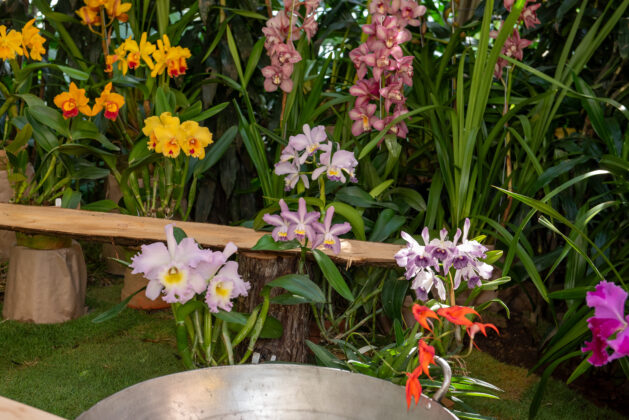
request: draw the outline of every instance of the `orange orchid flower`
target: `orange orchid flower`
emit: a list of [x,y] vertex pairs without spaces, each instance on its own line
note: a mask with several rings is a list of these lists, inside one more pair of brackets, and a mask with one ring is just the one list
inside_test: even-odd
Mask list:
[[92,116],[92,110],[88,104],[89,100],[85,95],[85,89],[78,89],[74,82],[70,82],[69,92],[63,92],[55,97],[54,100],[55,105],[63,111],[63,117],[67,119],[78,115],[79,111],[88,116]]
[[427,307],[426,306],[422,306],[418,304],[414,304],[412,308],[412,312],[416,320],[423,328],[429,331],[433,331],[432,330],[427,320],[429,318],[439,319],[436,313]]
[[121,3],[121,0],[106,0],[105,6],[107,13],[111,19],[117,19],[121,22],[128,22],[128,16],[127,12],[131,9],[132,5],[131,3]]
[[97,115],[101,110],[105,109],[105,117],[113,121],[115,121],[118,115],[120,109],[125,103],[124,97],[119,94],[111,92],[112,86],[111,82],[106,85],[99,98],[95,98],[95,104],[92,110],[92,115]]
[[422,339],[420,339],[418,345],[419,357],[419,368],[431,379],[432,379],[429,373],[429,364],[435,364],[434,358],[435,352],[434,347],[429,345]]
[[499,331],[496,326],[490,323],[485,323],[485,324],[478,322],[474,322],[472,325],[467,327],[466,330],[471,339],[473,340],[476,333],[480,332],[485,336],[487,336],[487,333],[486,329],[489,328],[493,329],[495,331],[500,335]]
[[441,308],[437,310],[437,314],[445,318],[452,323],[458,325],[471,326],[473,325],[472,321],[465,317],[465,315],[470,314],[475,314],[480,317],[480,315],[473,309],[468,307],[456,306],[452,306],[447,308]]
[[408,378],[406,384],[406,392],[407,410],[409,410],[413,397],[417,406],[420,399],[422,388],[421,384],[419,381],[419,377],[421,374],[421,370],[419,366],[411,373],[406,373]]
[[114,72],[113,71],[113,64],[118,60],[118,56],[115,54],[111,55],[106,55],[105,60],[105,72],[110,73]]
[[84,6],[75,12],[81,19],[81,23],[85,25],[92,26],[101,26],[101,20],[99,12],[99,8],[95,8],[87,6]]
[[22,35],[20,32],[12,30],[7,33],[7,29],[5,25],[0,25],[0,59],[6,60],[15,58],[17,54],[18,55],[23,55],[22,42]]

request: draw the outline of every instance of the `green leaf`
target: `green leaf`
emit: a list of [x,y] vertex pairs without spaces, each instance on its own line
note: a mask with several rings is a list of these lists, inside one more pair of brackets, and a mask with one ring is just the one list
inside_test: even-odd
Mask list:
[[194,115],[190,120],[201,122],[217,114],[226,108],[229,104],[229,102],[224,102],[210,108],[195,116]]
[[323,347],[316,344],[309,340],[306,340],[306,344],[314,354],[316,358],[320,365],[327,367],[348,370],[347,366],[340,360],[329,351]]
[[422,212],[426,211],[426,203],[424,199],[418,191],[409,188],[403,187],[398,187],[391,190],[390,194],[399,196],[403,199],[405,203],[418,212]]
[[294,295],[289,293],[285,293],[274,297],[270,299],[270,303],[274,304],[285,305],[291,305],[309,303],[308,300],[301,296]]
[[9,144],[5,148],[5,152],[15,155],[19,152],[19,150],[27,144],[29,139],[32,137],[33,132],[31,124],[27,124],[20,130],[19,130],[14,140]]
[[324,276],[332,287],[343,297],[350,302],[354,302],[354,297],[338,269],[332,261],[326,254],[319,250],[313,249],[312,251],[316,261]]
[[258,63],[264,47],[265,38],[261,37],[252,48],[247,64],[244,75],[244,79],[242,82],[242,86],[244,90],[254,72],[257,68]]
[[97,201],[84,205],[80,208],[83,210],[92,211],[105,212],[109,212],[115,209],[117,209],[120,207],[116,203],[108,199],[104,199],[106,200],[101,200]]
[[225,10],[230,11],[230,12],[244,17],[257,19],[267,21],[268,17],[255,12],[249,10],[237,9],[225,7],[222,8]]
[[381,183],[371,190],[369,193],[370,196],[375,199],[376,198],[386,190],[394,181],[392,178]]
[[176,226],[174,226],[173,229],[173,235],[178,245],[185,237],[186,239],[187,235],[184,230]]
[[194,174],[198,177],[214,166],[224,154],[232,143],[238,132],[237,126],[232,126],[224,132],[222,136],[206,150],[206,157],[198,163],[194,168]]
[[54,130],[58,133],[66,137],[70,136],[68,123],[58,111],[46,106],[29,106],[29,114],[38,121],[48,127]]
[[381,242],[390,237],[394,233],[398,231],[404,224],[406,220],[405,216],[396,215],[394,211],[390,209],[386,209],[381,212],[380,213],[372,230],[369,241],[376,242]]
[[133,293],[121,302],[117,304],[108,310],[98,315],[94,318],[92,320],[93,323],[101,323],[112,319],[117,316],[123,311],[134,296],[146,289],[146,286],[145,286]]
[[335,214],[339,214],[345,218],[352,226],[352,231],[357,239],[362,240],[366,240],[364,222],[362,215],[353,207],[341,202],[335,201],[336,202],[329,203],[326,209],[333,206],[335,210]]
[[252,248],[252,250],[260,250],[275,251],[288,250],[297,248],[301,246],[297,240],[276,242],[269,233],[261,237],[256,244]]
[[77,209],[80,204],[81,200],[81,192],[75,191],[70,188],[66,188],[62,196],[62,202],[61,206],[64,208]]
[[240,58],[234,37],[233,36],[231,30],[230,25],[227,25],[226,30],[227,41],[230,52],[238,74],[240,82],[244,87],[244,81],[245,81],[241,63]]
[[383,308],[386,315],[397,322],[401,321],[401,311],[404,299],[409,286],[410,282],[406,280],[398,280],[395,278],[387,278],[383,283],[381,299]]
[[158,116],[165,112],[174,112],[170,105],[169,95],[167,94],[165,89],[160,86],[157,88],[155,100],[155,114]]
[[595,290],[595,286],[584,286],[582,287],[578,287],[551,292],[548,296],[552,299],[570,300],[575,299],[585,299],[586,293]]
[[566,384],[569,384],[575,380],[592,367],[592,366],[588,360],[587,356],[581,362],[575,369],[567,380],[566,379]]
[[309,279],[307,275],[290,274],[278,278],[268,283],[267,286],[276,287],[280,287],[295,295],[303,297],[308,303],[325,303],[326,301],[325,296],[317,284],[316,284]]
[[486,257],[483,261],[487,264],[491,265],[498,261],[503,255],[503,251],[501,250],[493,250],[491,251],[487,251],[486,253]]

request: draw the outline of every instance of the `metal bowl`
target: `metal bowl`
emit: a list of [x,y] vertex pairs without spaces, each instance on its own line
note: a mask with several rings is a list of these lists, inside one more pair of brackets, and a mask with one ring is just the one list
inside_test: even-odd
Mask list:
[[404,388],[383,380],[335,369],[303,365],[272,364],[217,367],[187,371],[149,380],[127,388],[101,401],[79,416],[77,420],[131,419],[135,420],[186,419],[339,419],[425,419],[435,420],[458,418],[437,403],[422,394],[419,404],[407,411]]

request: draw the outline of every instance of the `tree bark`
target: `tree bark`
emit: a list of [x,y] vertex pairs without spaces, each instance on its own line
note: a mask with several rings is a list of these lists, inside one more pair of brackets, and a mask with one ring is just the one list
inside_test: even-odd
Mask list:
[[[260,354],[260,362],[271,361],[273,356],[279,361],[306,363],[309,355],[305,341],[308,336],[311,317],[311,309],[307,304],[293,305],[277,305],[271,304],[268,315],[275,317],[283,324],[283,336],[278,339],[259,339],[254,350]],[[239,309],[243,312],[249,312],[262,301],[259,293],[267,283],[281,276],[297,272],[299,257],[295,256],[284,256],[255,252],[240,252],[239,257],[239,270],[244,280],[251,282],[251,288],[246,298],[241,301]],[[271,297],[286,293],[280,288],[272,290]]]

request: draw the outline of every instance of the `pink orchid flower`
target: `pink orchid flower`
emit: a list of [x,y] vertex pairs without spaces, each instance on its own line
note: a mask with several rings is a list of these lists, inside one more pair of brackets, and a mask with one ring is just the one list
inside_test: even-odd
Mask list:
[[354,136],[358,136],[364,132],[370,131],[374,121],[378,118],[374,116],[377,106],[374,104],[367,104],[360,107],[355,107],[349,111],[349,115],[350,119],[354,120],[351,131]]
[[290,92],[293,86],[293,82],[290,77],[293,70],[293,66],[289,64],[286,64],[282,66],[272,65],[264,67],[261,71],[265,78],[264,87],[267,92],[273,92],[280,88],[285,92]]
[[368,69],[367,65],[364,61],[364,57],[371,53],[369,46],[365,42],[358,47],[352,50],[349,54],[350,58],[354,65],[357,71],[357,75],[359,79],[363,79],[366,74]]
[[289,233],[289,240],[296,238],[300,241],[303,241],[306,237],[311,244],[314,241],[315,237],[315,231],[312,223],[316,222],[319,219],[320,213],[315,211],[311,212],[307,212],[306,201],[303,197],[299,199],[298,212],[283,212],[282,215],[286,220],[290,222]]
[[279,205],[281,210],[280,215],[270,214],[264,214],[263,219],[266,223],[276,227],[273,230],[271,235],[276,242],[284,241],[288,241],[290,222],[282,216],[290,211],[287,205],[283,199],[279,199]]
[[356,85],[352,86],[349,91],[351,95],[356,97],[355,107],[361,107],[369,103],[373,99],[377,99],[379,94],[379,83],[374,79],[362,79],[357,81]]

